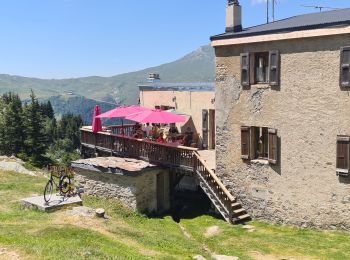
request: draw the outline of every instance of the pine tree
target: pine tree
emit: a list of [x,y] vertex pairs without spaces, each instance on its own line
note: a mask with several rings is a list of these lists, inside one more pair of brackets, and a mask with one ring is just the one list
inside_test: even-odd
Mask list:
[[15,154],[16,155],[22,151],[24,138],[22,120],[22,103],[18,95],[13,93],[7,93],[2,96],[2,104],[1,123],[0,121],[2,131],[0,131],[0,150],[2,154],[9,155]]
[[44,130],[44,117],[41,111],[39,103],[33,91],[31,91],[30,99],[31,97],[31,103],[24,107],[24,126],[25,138],[24,142],[26,155],[27,154],[33,163],[38,163],[45,153],[46,149],[47,149],[48,143]]

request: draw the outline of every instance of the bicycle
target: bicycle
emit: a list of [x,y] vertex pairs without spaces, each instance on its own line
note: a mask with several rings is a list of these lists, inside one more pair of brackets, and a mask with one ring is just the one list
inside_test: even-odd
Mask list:
[[[53,166],[48,166],[48,170],[50,173],[50,177],[45,187],[44,192],[44,201],[47,203],[51,200],[54,187],[55,187],[57,192],[58,190],[60,195],[66,197],[72,195],[73,195],[74,191],[74,176],[73,178],[74,173],[71,167],[66,168]],[[55,180],[55,179],[58,179],[58,185]]]

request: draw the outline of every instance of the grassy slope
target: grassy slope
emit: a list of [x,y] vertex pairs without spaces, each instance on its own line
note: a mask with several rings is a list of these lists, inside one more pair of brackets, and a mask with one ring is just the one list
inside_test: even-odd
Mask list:
[[[84,197],[84,205],[95,207],[104,207],[111,218],[106,220],[67,216],[63,210],[49,214],[33,210],[22,210],[18,203],[19,199],[36,193],[41,194],[46,179],[25,176],[12,173],[0,172],[0,258],[6,255],[1,255],[1,247],[10,252],[14,252],[21,257],[31,259],[167,259],[191,259],[194,255],[201,254],[207,257],[213,252],[238,256],[242,259],[251,259],[252,252],[256,251],[266,255],[305,257],[321,259],[350,259],[349,247],[350,241],[350,234],[342,232],[325,232],[295,228],[286,226],[271,225],[259,222],[250,223],[256,227],[256,232],[249,233],[240,226],[232,226],[221,220],[208,216],[184,219],[178,225],[168,216],[161,218],[147,218],[126,210],[115,201],[89,197]],[[214,225],[219,226],[221,231],[218,235],[208,238],[204,236],[206,229]],[[182,230],[186,230],[189,236],[185,236]]]

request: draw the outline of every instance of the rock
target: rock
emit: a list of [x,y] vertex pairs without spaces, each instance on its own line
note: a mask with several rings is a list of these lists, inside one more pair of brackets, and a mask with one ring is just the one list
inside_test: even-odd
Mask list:
[[239,258],[235,256],[218,255],[217,255],[212,255],[212,259],[215,260],[239,260]]
[[208,228],[207,229],[204,235],[207,238],[217,235],[220,233],[220,229],[219,226],[212,226]]
[[0,160],[0,170],[7,171],[11,171],[16,172],[22,174],[33,176],[36,176],[36,173],[33,172],[28,170],[23,166],[24,162],[19,159],[14,159],[7,157],[1,157]]
[[72,209],[67,211],[66,214],[72,216],[90,217],[93,217],[95,214],[94,209],[88,207],[82,206],[78,206],[80,207],[75,207]]
[[105,216],[105,210],[101,208],[99,208],[95,210],[95,212],[96,216],[100,218],[104,218]]
[[242,228],[246,230],[247,230],[247,232],[251,233],[255,231],[255,227],[250,225],[243,225],[243,227]]
[[206,258],[205,258],[201,255],[197,255],[192,258],[195,260],[206,260]]
[[246,229],[255,229],[255,227],[250,225],[243,225],[243,227],[241,228]]

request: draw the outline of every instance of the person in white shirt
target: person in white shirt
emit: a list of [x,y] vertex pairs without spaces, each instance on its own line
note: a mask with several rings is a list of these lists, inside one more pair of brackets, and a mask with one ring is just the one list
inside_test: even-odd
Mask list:
[[143,125],[142,128],[143,132],[144,132],[146,137],[149,137],[150,131],[152,130],[152,126],[148,123],[147,123]]

